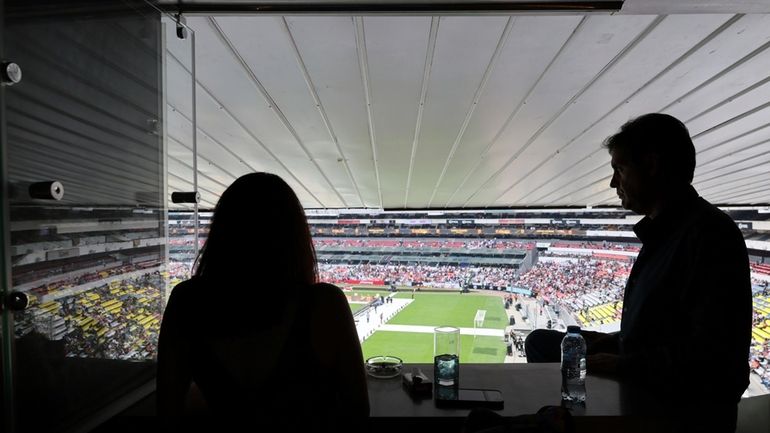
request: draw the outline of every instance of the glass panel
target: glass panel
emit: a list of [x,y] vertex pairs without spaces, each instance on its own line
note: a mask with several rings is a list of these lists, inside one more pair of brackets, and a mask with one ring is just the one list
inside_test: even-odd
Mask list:
[[[9,432],[13,431],[13,398],[12,394],[13,386],[11,380],[13,376],[11,366],[12,352],[10,344],[13,338],[13,320],[12,313],[6,308],[0,308],[0,374],[2,378],[0,382],[0,402],[2,406],[2,413],[0,413],[0,430]],[[4,302],[10,290],[9,260],[7,254],[9,247],[7,231],[8,231],[8,218],[7,195],[0,192],[0,302]],[[6,185],[7,170],[6,165],[4,109],[5,103],[5,86],[0,86],[0,187]],[[0,18],[0,58],[4,58],[2,51],[4,20]],[[4,7],[0,0],[0,8]]]
[[[166,127],[167,168],[168,195],[166,198],[169,210],[168,229],[168,262],[166,288],[164,299],[168,299],[172,288],[179,282],[189,278],[197,251],[195,246],[197,222],[197,206],[189,200],[189,194],[198,190],[197,183],[195,154],[196,148],[195,119],[193,47],[194,33],[181,22],[170,17],[164,17],[162,21],[165,40],[164,64]],[[187,193],[182,203],[175,195]]]
[[[85,10],[63,6],[36,8],[33,2],[19,2],[6,7],[4,41],[4,56],[22,66],[23,81],[5,90],[7,167],[9,187],[10,227],[4,229],[10,235],[11,287],[28,295],[31,306],[14,315],[16,421],[19,431],[68,430],[87,421],[89,416],[154,378],[154,361],[161,310],[161,264],[166,261],[162,87],[162,30],[159,13],[144,2],[128,1],[100,1],[97,9]],[[64,196],[57,200],[51,186],[52,181],[60,182]]]
[[165,132],[167,155],[168,217],[168,258],[165,299],[170,295],[171,289],[179,282],[189,278],[197,251],[195,247],[196,231],[197,206],[191,202],[174,203],[173,194],[196,192],[197,188],[196,166],[194,157],[195,145],[195,119],[193,95],[194,84],[193,49],[194,33],[180,22],[171,17],[164,17],[162,21],[165,44],[164,59],[165,105],[166,127]]

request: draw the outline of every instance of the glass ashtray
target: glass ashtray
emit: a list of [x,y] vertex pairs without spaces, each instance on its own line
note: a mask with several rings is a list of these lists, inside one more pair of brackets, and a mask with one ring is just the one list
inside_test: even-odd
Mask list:
[[365,363],[365,369],[370,376],[383,379],[392,378],[400,375],[403,365],[403,363],[401,359],[397,357],[384,355],[385,356],[376,356],[368,358]]

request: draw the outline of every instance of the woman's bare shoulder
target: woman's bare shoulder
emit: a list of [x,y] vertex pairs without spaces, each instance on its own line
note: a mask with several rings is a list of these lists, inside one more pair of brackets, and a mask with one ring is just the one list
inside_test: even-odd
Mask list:
[[320,282],[316,283],[311,286],[320,293],[329,294],[327,295],[345,296],[341,288],[331,283]]
[[322,307],[337,306],[344,306],[349,309],[347,299],[342,290],[342,289],[335,285],[328,283],[316,283],[311,288],[318,305]]
[[168,303],[171,304],[181,304],[185,305],[200,297],[200,294],[202,290],[202,281],[197,277],[192,277],[192,278],[179,283],[172,289]]

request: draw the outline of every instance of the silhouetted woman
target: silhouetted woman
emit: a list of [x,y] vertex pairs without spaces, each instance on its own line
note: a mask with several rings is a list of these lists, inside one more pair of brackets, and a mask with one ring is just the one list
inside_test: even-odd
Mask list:
[[189,389],[199,389],[211,414],[250,418],[249,430],[260,424],[278,426],[281,431],[332,431],[346,423],[368,417],[369,407],[362,353],[351,312],[345,297],[339,287],[317,282],[316,256],[305,214],[295,193],[279,176],[266,173],[251,173],[238,178],[222,195],[216,206],[207,240],[201,251],[193,277],[175,287],[168,301],[161,326],[158,359],[157,394],[159,415],[189,414]]

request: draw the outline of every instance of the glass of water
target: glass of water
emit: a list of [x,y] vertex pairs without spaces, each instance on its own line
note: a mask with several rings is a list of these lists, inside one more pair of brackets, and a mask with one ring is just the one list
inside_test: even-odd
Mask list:
[[459,383],[459,374],[460,334],[460,329],[455,327],[447,326],[442,326],[434,329],[434,371],[435,383],[440,386],[450,386],[457,387]]

